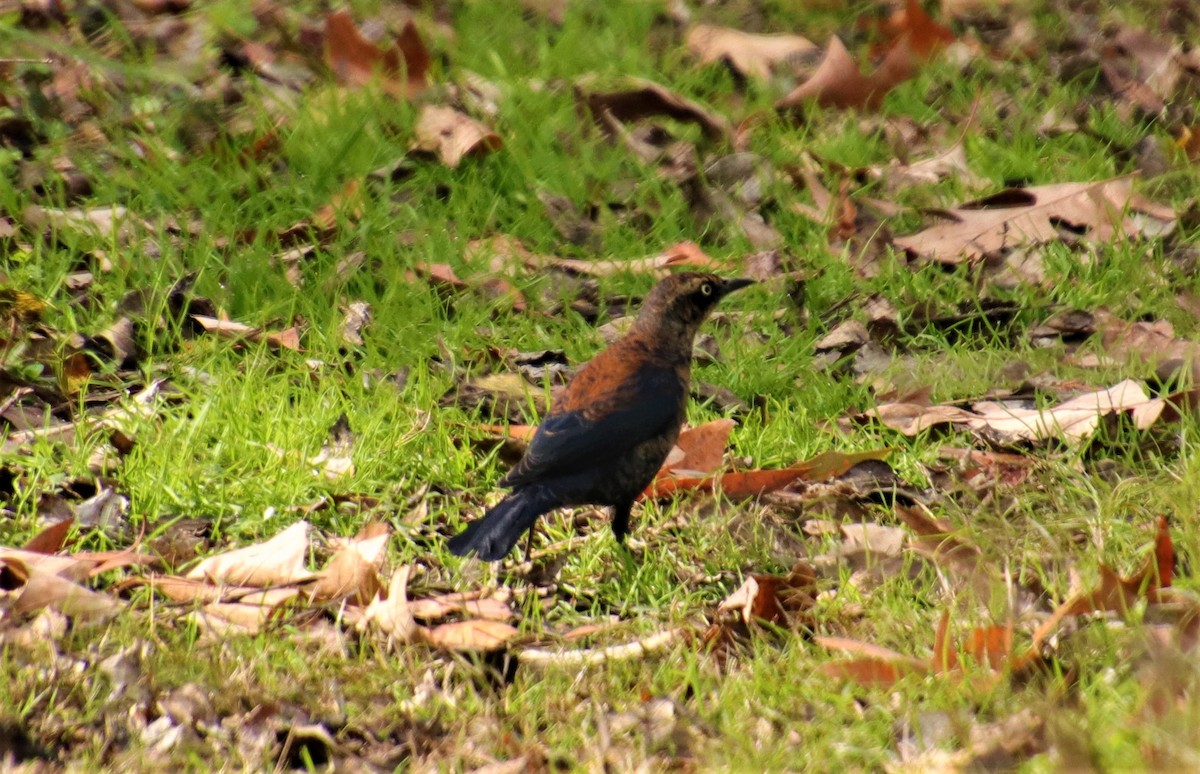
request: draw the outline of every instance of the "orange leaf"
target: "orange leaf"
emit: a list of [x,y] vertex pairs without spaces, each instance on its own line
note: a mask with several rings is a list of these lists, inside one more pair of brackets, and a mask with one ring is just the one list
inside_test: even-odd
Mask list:
[[526,442],[531,441],[537,430],[537,426],[529,425],[494,425],[484,424],[477,427],[479,431],[493,435],[512,438]]
[[66,538],[74,521],[74,516],[59,521],[44,529],[35,536],[24,546],[24,550],[47,554],[52,554],[62,549]]
[[[396,39],[396,46],[385,52],[363,36],[347,10],[326,15],[325,24],[325,61],[341,83],[352,86],[365,86],[377,75],[384,90],[393,97],[413,97],[428,87],[428,71],[432,60],[413,23],[409,21]],[[405,79],[403,83],[398,79],[402,73]]]
[[1166,517],[1160,516],[1157,521],[1157,528],[1154,555],[1155,566],[1157,571],[1157,585],[1158,589],[1170,588],[1172,584],[1175,558],[1175,554]]
[[906,36],[914,51],[924,59],[928,59],[936,52],[954,41],[955,37],[950,29],[933,20],[924,9],[918,0],[907,0],[905,8],[897,10],[886,20],[878,25],[878,30],[882,33],[885,42],[871,49],[873,55],[882,54],[898,40]]
[[954,670],[959,667],[958,655],[949,636],[950,611],[946,609],[941,617],[935,634],[932,661],[931,665],[934,672],[940,673]]
[[871,658],[864,658],[829,662],[820,666],[820,672],[832,678],[852,681],[861,685],[886,687],[894,684],[906,676],[927,674],[929,668],[923,662],[905,657],[900,657],[901,660],[883,660]]
[[1012,659],[1012,647],[1013,631],[1010,626],[990,626],[974,628],[964,649],[977,663],[988,665],[992,670],[999,671]]
[[838,37],[834,36],[830,40],[824,57],[810,78],[776,103],[776,108],[784,110],[799,107],[808,102],[814,102],[823,107],[876,109],[890,89],[915,75],[917,60],[912,46],[906,36],[897,40],[877,69],[869,77],[863,74],[856,61]]

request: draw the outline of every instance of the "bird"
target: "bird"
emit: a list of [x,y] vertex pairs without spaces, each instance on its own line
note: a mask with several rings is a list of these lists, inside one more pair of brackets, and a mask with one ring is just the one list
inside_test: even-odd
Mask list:
[[698,272],[679,272],[660,280],[646,297],[629,332],[596,355],[577,372],[539,426],[524,455],[498,484],[512,493],[448,541],[450,553],[463,557],[473,552],[484,561],[501,561],[539,517],[561,507],[592,505],[612,508],[611,529],[620,545],[628,534],[632,505],[655,476],[677,440],[686,413],[694,339],[703,321],[723,297],[755,281]]

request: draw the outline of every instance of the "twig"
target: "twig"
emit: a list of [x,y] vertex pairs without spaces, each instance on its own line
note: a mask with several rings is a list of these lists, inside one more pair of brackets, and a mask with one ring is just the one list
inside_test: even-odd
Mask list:
[[613,661],[634,659],[658,650],[680,638],[685,630],[673,629],[657,633],[637,641],[602,648],[564,651],[559,652],[539,649],[524,649],[517,654],[518,660],[523,663],[539,666],[579,666],[594,665]]

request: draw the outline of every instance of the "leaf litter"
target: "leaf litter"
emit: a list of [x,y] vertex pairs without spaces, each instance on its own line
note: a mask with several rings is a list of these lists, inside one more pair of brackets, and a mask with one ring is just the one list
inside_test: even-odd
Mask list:
[[[1102,451],[1114,427],[1145,433],[1182,423],[1194,410],[1194,344],[1169,321],[1092,309],[1027,331],[1033,345],[1062,347],[1082,369],[1166,367],[1160,384],[1128,378],[1054,387],[1052,396],[1000,393],[932,405],[929,390],[883,396],[839,425],[872,441],[856,447],[840,436],[821,454],[762,463],[738,456],[746,430],[723,418],[685,430],[646,497],[674,503],[680,514],[638,532],[648,544],[737,500],[736,519],[758,518],[774,547],[773,571],[747,565],[702,575],[677,567],[685,589],[721,590],[702,611],[680,605],[631,634],[633,615],[600,615],[560,637],[544,613],[557,604],[607,609],[613,601],[561,569],[595,529],[587,514],[576,514],[572,539],[549,543],[494,579],[469,566],[450,584],[424,543],[445,527],[429,517],[437,498],[474,506],[470,495],[425,483],[411,513],[378,513],[386,497],[322,493],[315,508],[361,508],[371,517],[352,538],[297,522],[269,539],[212,554],[213,525],[203,520],[141,535],[143,494],[120,486],[127,456],[138,455],[139,433],[187,403],[151,356],[170,359],[198,344],[285,360],[314,338],[300,318],[234,321],[183,279],[166,292],[106,298],[130,253],[155,261],[215,227],[194,213],[175,213],[161,229],[147,212],[94,200],[95,167],[78,162],[107,143],[103,95],[140,87],[135,76],[98,77],[91,60],[63,56],[38,64],[6,60],[3,99],[2,145],[17,152],[39,204],[0,217],[0,244],[15,276],[41,246],[84,246],[63,287],[76,305],[111,315],[82,331],[64,330],[55,303],[13,286],[0,290],[5,398],[4,516],[19,530],[13,495],[38,486],[47,494],[34,515],[49,526],[21,548],[0,548],[0,640],[9,648],[62,647],[68,632],[128,620],[197,631],[206,648],[255,632],[340,651],[375,642],[399,660],[419,652],[425,681],[405,702],[405,721],[365,722],[377,738],[318,709],[273,701],[232,711],[204,688],[140,685],[149,649],[126,647],[102,662],[116,702],[151,690],[158,703],[130,706],[128,730],[158,756],[189,739],[218,744],[221,724],[241,725],[246,767],[300,765],[310,755],[369,757],[384,740],[411,764],[445,731],[418,725],[409,710],[452,707],[455,671],[510,682],[503,658],[550,673],[646,659],[670,660],[681,646],[712,654],[728,675],[741,668],[735,656],[803,639],[850,656],[825,660],[813,679],[850,682],[863,707],[880,699],[866,688],[920,679],[959,685],[971,696],[1051,664],[1069,673],[1083,665],[1073,642],[1116,620],[1156,642],[1160,659],[1194,653],[1197,616],[1165,517],[1158,518],[1150,556],[1127,575],[1071,546],[1045,572],[1099,577],[1056,594],[1014,577],[980,533],[988,524],[955,526],[942,514],[971,501],[1037,489],[1063,446]],[[794,214],[821,224],[819,247],[843,252],[862,279],[882,276],[890,245],[911,259],[911,268],[1021,260],[1005,288],[1052,281],[1037,252],[1054,243],[1096,251],[1133,241],[1175,249],[1195,214],[1151,200],[1137,177],[1081,182],[989,181],[971,168],[979,135],[969,121],[957,140],[896,111],[889,94],[920,86],[929,104],[942,104],[946,79],[1034,50],[1015,18],[987,41],[988,8],[963,1],[942,4],[953,32],[912,1],[830,38],[822,52],[794,30],[766,30],[747,12],[746,31],[718,25],[703,8],[670,39],[677,52],[734,70],[738,95],[676,90],[667,80],[575,78],[546,87],[584,110],[579,135],[603,134],[640,172],[680,194],[697,226],[695,243],[675,234],[654,251],[603,251],[609,224],[652,230],[656,216],[602,185],[575,199],[536,188],[562,242],[533,251],[499,229],[512,225],[506,214],[462,238],[462,253],[414,258],[397,276],[440,292],[449,304],[499,301],[492,320],[515,313],[541,320],[575,309],[590,323],[612,323],[631,299],[607,291],[630,275],[656,276],[684,266],[805,284],[809,249],[795,244]],[[487,127],[510,108],[508,91],[472,74],[435,83],[458,42],[434,21],[445,9],[357,21],[344,10],[314,19],[267,2],[252,10],[261,40],[234,35],[206,39],[185,3],[140,3],[112,11],[175,72],[197,71],[196,98],[234,106],[251,94],[245,72],[275,98],[270,129],[211,119],[178,149],[148,133],[131,144],[139,157],[162,161],[229,141],[244,165],[280,173],[293,114],[279,107],[326,83],[412,105],[412,126],[396,130],[405,160],[386,175],[393,186],[429,157],[457,175],[473,173],[516,139]],[[1122,112],[1151,117],[1187,157],[1196,60],[1170,33],[1111,26],[1092,40],[1073,30],[1048,55],[1063,73],[1078,65]],[[454,382],[442,404],[474,412],[467,433],[528,439],[547,395],[569,372],[569,362],[492,355],[504,368],[460,382],[452,351],[442,362]],[[219,250],[267,239],[288,284],[303,289],[328,249],[361,223],[381,181],[350,176],[311,215],[277,231],[255,226],[219,237]],[[756,98],[790,116],[801,112],[818,139],[839,111],[862,113],[844,126],[906,146],[895,161],[854,169],[826,160],[801,172],[778,167],[779,153],[756,146],[764,116],[735,114]],[[864,383],[932,318],[907,302],[862,294],[871,310],[829,322],[814,368],[838,378],[845,359]],[[660,697],[645,690],[630,712],[597,706],[599,761],[643,762],[613,737],[635,730],[663,750],[654,760],[685,766],[715,733],[691,717],[690,696]],[[985,760],[1024,760],[1048,749],[1040,725],[1021,713],[997,719],[981,711],[952,753],[896,742],[903,763],[967,767]],[[925,579],[933,573],[931,636],[904,645],[874,641],[860,603],[876,585]],[[929,214],[946,222],[897,238],[886,224],[911,213],[910,195],[945,195],[947,183],[997,194]],[[355,434],[340,420],[309,467],[322,488],[355,478]],[[87,465],[95,481],[44,483],[26,469],[36,450],[66,461],[95,432],[105,437]],[[897,460],[863,422],[920,438],[941,428],[964,433],[930,461]],[[343,297],[333,338],[355,359],[377,341],[369,303]],[[18,25],[59,35],[82,22],[52,5],[22,7]],[[1184,697],[1149,658],[1136,662],[1154,682],[1153,713]],[[999,588],[1014,602],[992,624],[962,609]],[[361,253],[338,266],[338,290],[381,266]],[[510,763],[547,764],[538,742],[510,737]],[[543,278],[579,293],[557,307],[529,291]],[[47,163],[46,122],[61,121],[66,155]],[[744,421],[751,402],[727,394],[715,405]],[[128,41],[88,37],[118,59]],[[764,317],[727,317],[725,325],[756,328]],[[812,206],[780,181],[802,179]],[[800,309],[792,308],[786,331],[804,333]],[[204,385],[206,376],[188,364],[177,371]],[[78,548],[116,539],[118,547],[100,552]],[[549,7],[559,25],[578,11]],[[755,252],[730,258],[729,241]],[[1094,131],[1079,114],[1071,131]]]

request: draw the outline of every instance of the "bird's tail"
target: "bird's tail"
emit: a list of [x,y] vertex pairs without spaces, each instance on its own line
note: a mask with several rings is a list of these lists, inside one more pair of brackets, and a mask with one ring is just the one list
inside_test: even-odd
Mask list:
[[538,487],[527,487],[509,496],[490,510],[481,518],[471,523],[447,543],[452,554],[462,556],[473,551],[484,561],[499,561],[505,557],[525,532],[531,529],[538,517],[558,506],[554,497],[545,489]]

